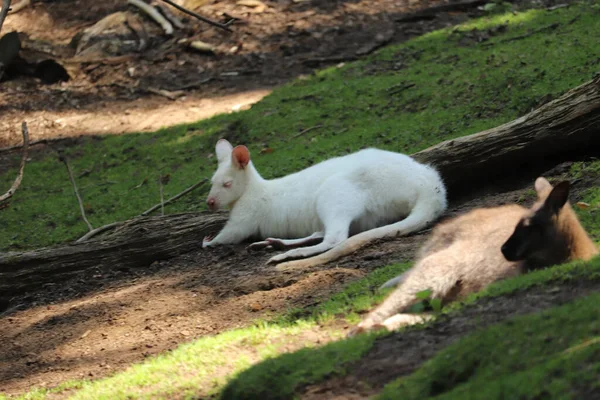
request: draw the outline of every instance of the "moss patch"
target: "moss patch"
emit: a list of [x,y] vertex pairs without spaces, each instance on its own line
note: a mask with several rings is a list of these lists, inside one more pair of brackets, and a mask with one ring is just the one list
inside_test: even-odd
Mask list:
[[434,397],[441,399],[474,399],[478,398],[493,399],[586,398],[586,394],[600,390],[598,378],[600,371],[600,309],[596,306],[600,300],[600,294],[595,294],[538,314],[518,317],[470,335],[440,352],[413,374],[387,386],[377,399],[421,399]]

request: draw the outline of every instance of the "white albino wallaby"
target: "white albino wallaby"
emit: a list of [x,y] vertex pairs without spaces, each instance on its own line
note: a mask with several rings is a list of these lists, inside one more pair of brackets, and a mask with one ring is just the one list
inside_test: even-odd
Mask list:
[[381,328],[392,330],[407,325],[422,322],[432,317],[426,314],[401,314],[410,306],[418,301],[416,293],[431,289],[431,297],[440,299],[445,303],[482,289],[495,281],[520,274],[530,270],[577,259],[588,260],[598,254],[598,250],[585,231],[568,203],[569,182],[561,182],[554,189],[546,179],[539,177],[534,184],[539,199],[529,210],[517,205],[512,205],[474,210],[436,226],[428,240],[421,249],[415,265],[407,272],[385,283],[382,287],[398,286],[395,290],[353,330],[351,334]]
[[221,139],[216,144],[218,167],[212,179],[212,187],[207,200],[208,207],[213,210],[228,206],[232,208],[228,222],[216,237],[203,239],[203,247],[241,242],[250,237],[268,238],[263,241],[252,244],[253,248],[270,246],[277,248],[300,247],[270,258],[269,263],[275,263],[290,258],[306,257],[323,252],[345,241],[350,234],[364,231],[377,232],[372,236],[381,237],[387,234],[407,234],[422,229],[435,220],[447,207],[445,187],[438,173],[433,168],[419,163],[406,155],[375,149],[367,149],[345,156],[324,161],[299,172],[273,180],[264,180],[253,166],[248,149],[244,146],[233,147],[228,141]]

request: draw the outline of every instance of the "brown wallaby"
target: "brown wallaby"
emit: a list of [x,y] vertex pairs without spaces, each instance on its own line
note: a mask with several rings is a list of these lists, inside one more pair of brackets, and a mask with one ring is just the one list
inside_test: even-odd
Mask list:
[[477,209],[437,225],[420,251],[415,264],[409,271],[385,283],[382,287],[398,286],[384,302],[373,310],[350,334],[381,328],[392,330],[400,327],[425,321],[432,317],[426,314],[401,314],[410,306],[418,301],[417,293],[427,290],[431,290],[431,297],[440,299],[445,303],[482,289],[495,281],[520,274],[530,270],[577,259],[588,260],[598,254],[598,250],[581,225],[567,201],[569,190],[569,182],[561,182],[554,189],[546,179],[539,177],[534,184],[538,198],[530,210],[518,205],[509,205],[492,208]]

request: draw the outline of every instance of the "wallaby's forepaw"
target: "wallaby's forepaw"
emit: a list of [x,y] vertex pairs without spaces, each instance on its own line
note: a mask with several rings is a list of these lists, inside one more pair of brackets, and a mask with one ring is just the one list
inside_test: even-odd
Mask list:
[[247,250],[259,250],[264,249],[271,250],[275,249],[276,250],[281,250],[287,248],[287,247],[281,239],[272,238],[268,238],[263,241],[256,242],[251,244],[247,248]]
[[389,330],[385,325],[371,322],[372,321],[365,320],[360,323],[347,334],[347,337],[352,337],[361,334],[369,332],[377,331],[382,330]]
[[215,237],[212,235],[208,235],[203,238],[202,247],[202,248],[206,248],[210,246],[211,246],[211,240]]
[[268,240],[264,240],[264,241],[255,242],[246,247],[246,250],[249,251],[255,251],[269,248],[270,244]]

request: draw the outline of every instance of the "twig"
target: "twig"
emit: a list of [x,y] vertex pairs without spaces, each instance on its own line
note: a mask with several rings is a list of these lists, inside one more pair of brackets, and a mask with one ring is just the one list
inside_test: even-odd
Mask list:
[[177,91],[179,91],[196,88],[197,87],[209,82],[210,81],[214,79],[212,77],[208,77],[195,82],[194,82],[184,85],[177,87]]
[[[146,216],[155,210],[159,208],[176,200],[207,182],[207,178],[205,178],[171,198],[163,202],[161,198],[161,203],[154,206],[144,212],[138,216]],[[116,222],[109,224],[103,226],[90,231],[85,235],[78,239],[75,243],[80,243],[85,241],[97,235],[110,229],[118,227],[126,223],[122,221],[120,222]]]
[[[501,43],[505,43],[519,40],[524,39],[538,33],[558,28],[561,25],[558,23],[554,23],[538,29],[537,29],[525,34],[497,41],[484,44],[483,46],[487,47],[490,46]],[[567,23],[566,25],[569,25],[579,18],[579,15]]]
[[10,8],[11,0],[2,0],[2,8],[0,12],[0,32],[2,27],[2,26]]
[[162,89],[158,89],[153,87],[148,87],[144,90],[150,93],[162,96],[169,99],[170,100],[176,100],[180,97],[184,95],[185,95],[185,93],[181,91],[170,91]]
[[134,5],[144,12],[161,26],[167,35],[173,34],[174,30],[172,25],[158,10],[141,0],[127,0],[128,4]]
[[181,20],[175,15],[165,6],[161,4],[160,4],[156,1],[152,1],[151,5],[159,10],[167,20],[169,20],[176,28],[181,29],[185,28],[185,26]]
[[161,211],[161,215],[164,216],[164,201],[163,190],[162,175],[159,174],[159,183],[160,199]]
[[293,136],[291,137],[294,139],[312,130],[317,129],[323,127],[323,126],[324,125],[321,124],[311,127],[305,129]]
[[119,226],[125,223],[123,222],[113,222],[115,223],[108,224],[90,231],[83,236],[81,238],[77,239],[75,243],[80,243],[85,241],[91,238],[92,237],[97,235],[108,230]]
[[561,4],[559,4],[549,7],[546,8],[547,11],[553,11],[557,9],[568,7],[569,7],[569,4],[565,3]]
[[90,231],[94,230],[93,226],[91,225],[86,216],[82,200],[79,194],[77,186],[75,181],[73,175],[72,171],[66,158],[60,151],[59,153],[59,160],[63,162],[67,169],[69,177],[79,204],[81,214],[83,219],[87,225]]
[[32,4],[32,0],[22,0],[22,1],[11,7],[10,12],[12,14],[16,13],[24,9]]
[[8,315],[17,310],[25,305],[24,303],[21,303],[7,309],[1,313],[0,312],[0,317],[4,317]]
[[208,178],[205,178],[200,181],[176,195],[165,201],[158,204],[143,212],[140,216],[146,216],[157,209],[178,199],[188,193],[207,182]]
[[438,13],[457,11],[466,11],[472,8],[486,4],[489,0],[471,0],[462,2],[438,5],[419,11],[405,15],[395,19],[396,22],[414,22],[422,20],[427,20],[434,19]]
[[5,201],[13,195],[20,185],[23,177],[24,169],[28,153],[29,143],[29,135],[27,125],[25,121],[22,124],[23,145],[22,152],[22,157],[19,172],[16,179],[11,187],[4,195],[0,196],[0,202]]
[[389,95],[395,95],[415,86],[417,86],[413,83],[403,83],[405,84],[396,85],[391,87],[387,89]]
[[204,22],[216,27],[220,28],[229,32],[232,32],[229,26],[234,20],[232,19],[228,21],[224,24],[213,21],[196,13],[185,8],[169,0],[161,0],[182,12],[192,16]]
[[303,60],[302,59],[302,63],[308,66],[317,66],[323,63],[333,63],[351,61],[357,60],[359,58],[355,55],[338,55],[340,56],[323,57],[311,58]]

